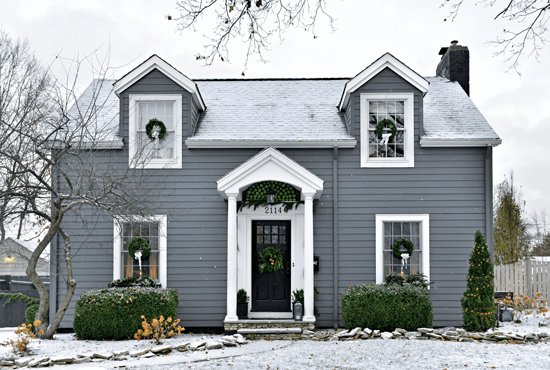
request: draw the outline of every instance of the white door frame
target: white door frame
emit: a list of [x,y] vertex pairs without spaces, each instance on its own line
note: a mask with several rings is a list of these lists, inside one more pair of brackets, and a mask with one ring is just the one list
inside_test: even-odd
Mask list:
[[[303,267],[304,241],[304,205],[299,205],[297,209],[290,210],[287,212],[272,214],[264,211],[271,206],[258,207],[255,211],[253,207],[248,208],[246,207],[238,213],[237,218],[237,287],[239,289],[245,289],[251,297],[252,292],[252,274],[254,266],[252,266],[252,221],[270,220],[285,220],[290,221],[291,225],[290,245],[291,255],[291,274],[290,291],[304,289],[304,271]],[[282,319],[292,317],[292,312],[250,312],[252,300],[250,298],[248,309],[248,317],[253,319],[262,318]],[[283,207],[280,205],[276,205],[272,208],[278,208]]]

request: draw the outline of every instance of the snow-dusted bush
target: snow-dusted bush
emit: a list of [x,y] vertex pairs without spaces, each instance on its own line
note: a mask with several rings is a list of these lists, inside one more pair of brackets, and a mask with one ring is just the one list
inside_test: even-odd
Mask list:
[[399,328],[411,331],[423,327],[431,327],[433,320],[432,304],[426,288],[419,285],[408,284],[400,285],[388,285],[390,286],[372,284],[368,285],[361,284],[353,287],[349,287],[341,298],[343,320],[345,328],[366,327],[374,330],[389,331]]
[[77,336],[83,339],[93,339],[97,340],[110,339],[118,340],[131,338],[142,326],[142,315],[148,320],[162,316],[176,318],[178,308],[178,293],[173,289],[129,287],[127,288],[114,288],[89,290],[82,294],[76,303],[73,327]]

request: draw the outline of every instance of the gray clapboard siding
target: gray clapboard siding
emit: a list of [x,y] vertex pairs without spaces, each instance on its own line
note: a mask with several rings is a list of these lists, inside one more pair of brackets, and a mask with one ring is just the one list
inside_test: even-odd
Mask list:
[[[350,131],[359,139],[360,127],[359,94],[363,91],[415,91],[415,168],[359,168],[360,143],[355,149],[339,149],[338,203],[339,285],[333,288],[333,216],[332,149],[280,149],[283,153],[307,168],[325,181],[324,191],[314,213],[314,254],[320,256],[320,271],[315,274],[315,284],[320,294],[320,300],[316,302],[321,314],[316,325],[322,327],[331,327],[334,288],[340,294],[350,285],[375,282],[375,214],[430,213],[430,242],[431,278],[435,283],[430,290],[437,326],[461,325],[460,298],[465,289],[469,254],[472,248],[474,232],[478,229],[485,233],[485,148],[420,148],[419,143],[422,94],[390,70],[385,70],[352,95],[345,116]],[[187,149],[184,144],[182,151],[183,165],[181,170],[147,170],[153,183],[163,186],[164,195],[158,202],[158,214],[168,214],[168,287],[178,289],[180,302],[179,315],[185,327],[221,327],[226,314],[227,238],[227,205],[218,194],[215,181],[260,151],[255,149]],[[99,218],[89,236],[73,236],[74,248],[82,247],[74,258],[75,277],[78,283],[75,297],[60,327],[72,327],[75,300],[86,289],[106,286],[112,279],[113,220]],[[98,154],[99,160],[113,160],[123,168],[128,162],[128,93],[182,93],[184,103],[182,112],[183,136],[191,135],[199,116],[189,94],[157,71],[153,71],[121,95],[123,110],[122,116],[125,150],[111,151],[104,155]],[[66,216],[64,224],[70,227],[68,231],[79,230],[82,222],[74,213]],[[63,279],[58,277],[58,303],[62,298],[65,288]],[[62,248],[62,240],[58,240],[58,247]]]

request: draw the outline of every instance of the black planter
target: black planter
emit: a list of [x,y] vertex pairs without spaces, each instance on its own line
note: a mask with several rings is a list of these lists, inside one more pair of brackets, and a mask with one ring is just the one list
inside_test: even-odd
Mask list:
[[248,303],[237,303],[237,315],[239,319],[247,319],[248,317]]

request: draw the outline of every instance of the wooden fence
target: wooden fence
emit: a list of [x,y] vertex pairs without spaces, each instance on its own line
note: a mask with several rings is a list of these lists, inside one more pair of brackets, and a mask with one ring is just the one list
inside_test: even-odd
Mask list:
[[506,291],[513,292],[514,296],[525,295],[531,298],[538,292],[542,294],[541,298],[550,301],[550,261],[540,261],[528,259],[514,264],[495,266],[495,280],[494,278],[495,291]]
[[[25,322],[26,303],[18,300],[4,306],[8,298],[0,298],[0,327],[15,327]],[[20,276],[0,275],[0,293],[20,293],[30,297],[38,298],[39,296],[38,292],[28,277],[24,276]],[[49,278],[42,278],[47,288],[49,288]]]

